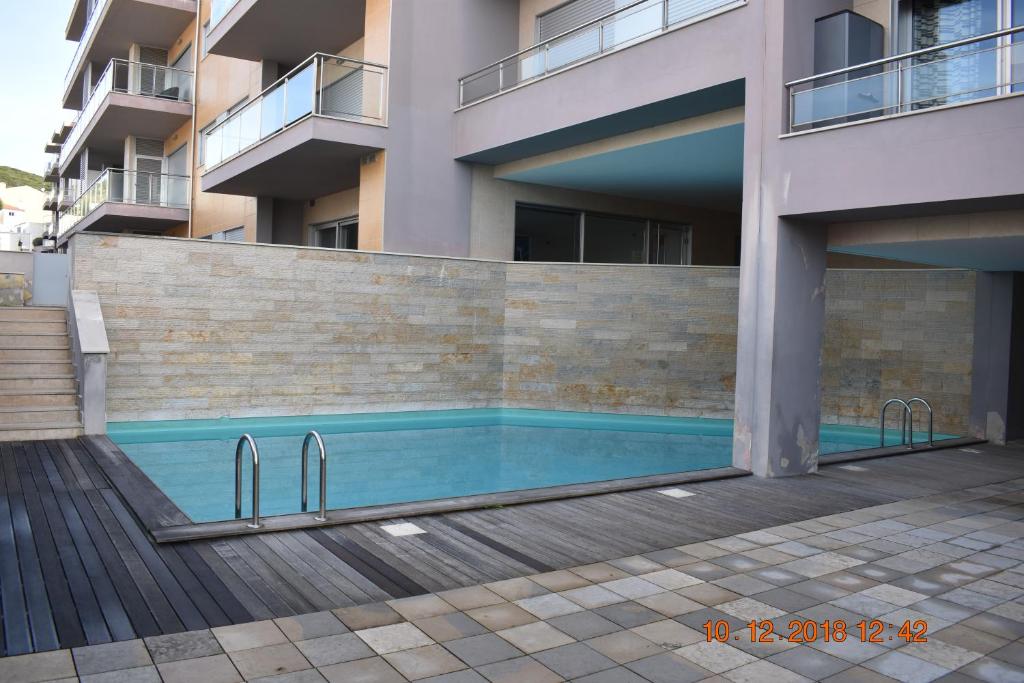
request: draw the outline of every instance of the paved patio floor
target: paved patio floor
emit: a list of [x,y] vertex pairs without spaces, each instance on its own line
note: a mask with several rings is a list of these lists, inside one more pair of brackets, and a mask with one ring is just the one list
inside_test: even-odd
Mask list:
[[[608,561],[412,597],[245,624],[0,659],[0,682],[61,680],[102,681],[278,681],[282,683],[333,682],[539,683],[570,680],[591,683],[678,683],[703,680],[734,681],[1024,681],[1024,477],[997,483],[938,493]],[[882,460],[840,465],[846,475],[869,477]],[[713,623],[717,637],[710,642],[704,624]]]

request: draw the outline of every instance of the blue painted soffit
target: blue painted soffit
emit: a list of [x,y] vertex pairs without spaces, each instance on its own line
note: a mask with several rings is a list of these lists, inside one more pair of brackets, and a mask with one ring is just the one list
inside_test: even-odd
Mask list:
[[[462,161],[494,165],[505,163],[655,126],[744,105],[745,85],[743,80],[737,80],[586,122],[462,157]],[[516,97],[516,91],[498,97]],[[536,116],[543,117],[545,112],[538,111]]]
[[593,192],[724,210],[736,211],[742,202],[744,124],[735,124],[714,129],[501,175],[501,179]]

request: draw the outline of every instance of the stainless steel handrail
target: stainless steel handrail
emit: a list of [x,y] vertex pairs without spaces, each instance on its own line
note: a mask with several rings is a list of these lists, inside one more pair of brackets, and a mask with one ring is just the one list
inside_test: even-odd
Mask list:
[[1015,34],[1024,31],[1024,25],[1005,29],[969,38],[955,41],[936,46],[925,48],[867,62],[860,64],[802,78],[785,83],[785,87],[789,88],[809,82],[825,79],[843,74],[896,62],[924,55],[947,50],[959,47]]
[[242,499],[241,487],[242,481],[242,455],[246,444],[248,444],[252,455],[253,470],[252,487],[252,520],[247,526],[252,529],[257,529],[261,528],[259,511],[260,473],[259,455],[256,443],[251,434],[244,434],[239,440],[236,448],[235,459],[235,518],[240,520]]
[[[928,446],[931,447],[934,445],[933,420],[934,416],[932,407],[927,400],[919,397],[913,397],[906,403],[909,405],[919,403],[925,406],[928,411]],[[913,423],[911,423],[911,437],[913,432]]]
[[[600,41],[602,46],[597,54],[605,54],[604,46],[603,25],[605,21],[619,15],[627,15],[630,11],[643,5],[649,5],[644,10],[655,7],[651,0],[639,0],[630,4],[619,7],[605,14],[542,41],[529,46],[517,52],[513,53],[463,76],[458,79],[460,91],[460,105],[469,104],[463,101],[462,93],[465,84],[485,74],[495,67],[499,67],[499,79],[502,79],[503,65],[531,52],[549,48],[552,44],[575,33],[582,33],[595,26],[600,26]],[[669,27],[669,0],[658,0],[662,7],[662,23],[661,32]],[[732,5],[740,6],[746,4],[746,0],[736,0],[732,2],[723,1],[722,5],[696,15],[695,17],[719,11]],[[548,70],[546,65],[544,71]]]
[[302,448],[301,483],[301,512],[308,512],[308,453],[310,441],[315,439],[319,449],[320,468],[319,473],[319,515],[313,519],[322,522],[326,521],[326,451],[323,440],[320,434],[315,430],[309,432],[305,437]]
[[885,447],[885,420],[886,412],[890,405],[897,404],[903,407],[903,420],[901,428],[901,445],[907,445],[907,418],[909,414],[911,428],[909,436],[909,449],[913,449],[913,413],[909,403],[898,398],[892,398],[885,402],[881,410],[880,423],[880,447]]

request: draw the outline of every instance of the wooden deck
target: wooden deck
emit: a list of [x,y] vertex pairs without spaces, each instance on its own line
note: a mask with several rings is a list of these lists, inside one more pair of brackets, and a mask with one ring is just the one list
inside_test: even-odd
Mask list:
[[427,534],[393,539],[373,523],[157,545],[96,462],[103,454],[94,440],[0,443],[0,656],[93,644],[237,623],[442,590],[651,551],[896,500],[1024,477],[1024,450],[977,445],[973,454],[956,449],[873,460],[865,473],[828,465],[817,475],[778,480],[761,480],[749,477],[686,485],[700,495],[679,500],[646,490],[414,518]]

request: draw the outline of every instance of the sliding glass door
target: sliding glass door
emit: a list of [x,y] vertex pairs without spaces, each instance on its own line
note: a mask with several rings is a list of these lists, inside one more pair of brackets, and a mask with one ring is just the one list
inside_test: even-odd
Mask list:
[[[992,39],[923,55],[913,59],[904,77],[904,102],[913,110],[973,100],[1005,93],[1008,89],[1019,90],[1022,75],[1020,37]],[[972,38],[1024,23],[1024,0],[903,0],[900,4],[900,52],[914,51]]]

